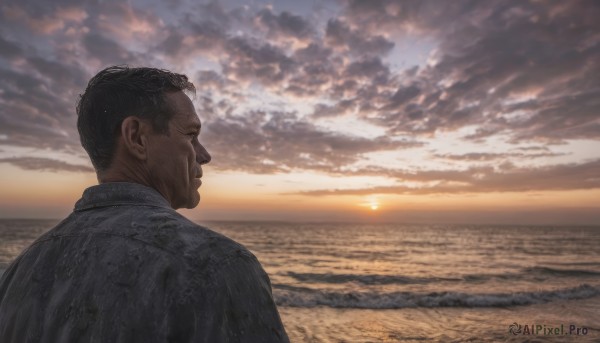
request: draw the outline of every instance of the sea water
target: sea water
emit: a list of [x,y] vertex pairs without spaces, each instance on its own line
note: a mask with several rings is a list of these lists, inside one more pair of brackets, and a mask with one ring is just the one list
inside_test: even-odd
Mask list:
[[[256,255],[271,278],[273,293],[291,342],[562,342],[566,341],[600,342],[600,227],[500,226],[379,224],[313,224],[262,222],[207,222],[202,224],[243,244]],[[55,225],[56,221],[30,220],[0,220],[0,273],[17,254],[39,235]]]

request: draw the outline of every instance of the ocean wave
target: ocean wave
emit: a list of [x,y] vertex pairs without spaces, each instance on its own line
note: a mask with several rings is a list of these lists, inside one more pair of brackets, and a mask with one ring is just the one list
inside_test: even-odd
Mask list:
[[450,307],[502,307],[537,304],[550,302],[558,300],[567,300],[586,299],[600,295],[600,287],[584,284],[577,287],[548,291],[505,293],[477,293],[443,292],[424,293],[408,292],[377,293],[371,292],[334,292],[304,289],[300,290],[283,290],[277,289],[274,293],[276,302],[279,306],[300,307],[310,308],[320,306],[339,308],[385,309]]
[[541,266],[525,268],[516,273],[484,273],[460,275],[454,278],[444,277],[417,277],[398,275],[366,274],[346,274],[324,273],[300,273],[290,272],[283,274],[305,283],[327,283],[331,284],[358,283],[365,285],[409,284],[423,284],[445,282],[481,282],[495,279],[504,280],[525,280],[534,278],[557,277],[591,277],[600,276],[600,272],[582,269],[560,269]]
[[568,266],[600,266],[600,262],[588,261],[580,261],[578,262],[552,262],[553,265]]
[[360,283],[366,285],[400,284],[421,284],[444,281],[460,281],[463,279],[457,278],[439,278],[435,277],[429,278],[411,277],[398,275],[362,274],[344,274],[322,273],[302,273],[288,272],[286,275],[290,276],[299,281],[313,283],[325,283],[338,284],[354,282]]
[[533,273],[550,275],[555,276],[600,276],[600,272],[587,270],[583,269],[561,269],[539,266],[527,268],[523,271],[526,273]]

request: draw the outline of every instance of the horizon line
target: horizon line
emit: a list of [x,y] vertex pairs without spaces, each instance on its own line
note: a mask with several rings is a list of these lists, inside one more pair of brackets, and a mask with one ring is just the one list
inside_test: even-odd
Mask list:
[[[331,224],[370,225],[437,225],[460,226],[488,226],[492,225],[506,227],[524,226],[543,227],[585,227],[600,228],[600,223],[592,224],[570,223],[511,223],[489,222],[448,222],[434,221],[430,222],[400,221],[364,221],[359,220],[355,221],[329,220],[292,220],[270,219],[205,219],[195,218],[190,220],[197,224],[208,223],[259,223],[282,224],[311,224],[315,225],[322,224]],[[24,217],[13,218],[9,217],[0,217],[0,221],[21,220],[46,221],[60,221],[66,218],[44,218],[32,217],[28,218]]]

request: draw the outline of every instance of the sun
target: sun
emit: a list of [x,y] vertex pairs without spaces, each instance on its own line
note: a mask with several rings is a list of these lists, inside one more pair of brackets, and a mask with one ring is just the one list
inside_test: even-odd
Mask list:
[[375,197],[371,196],[366,198],[363,202],[358,205],[362,207],[367,211],[374,212],[378,210],[380,210],[381,205],[380,204],[380,200]]
[[380,203],[378,199],[370,196],[363,202],[359,205],[367,209],[370,209],[370,211],[377,211],[380,207]]

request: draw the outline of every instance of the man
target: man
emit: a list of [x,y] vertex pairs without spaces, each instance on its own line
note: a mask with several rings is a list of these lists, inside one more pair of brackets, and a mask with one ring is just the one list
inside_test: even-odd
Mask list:
[[198,205],[203,165],[210,161],[210,155],[198,141],[201,125],[191,101],[183,91],[196,91],[186,76],[152,68],[132,68],[115,66],[103,70],[91,79],[77,106],[78,126],[81,142],[96,169],[99,185],[86,189],[71,215],[37,240],[10,265],[0,280],[0,342],[268,342],[289,342],[272,297],[270,281],[258,261],[246,248],[230,239],[191,222],[176,212],[177,208],[193,208]]

